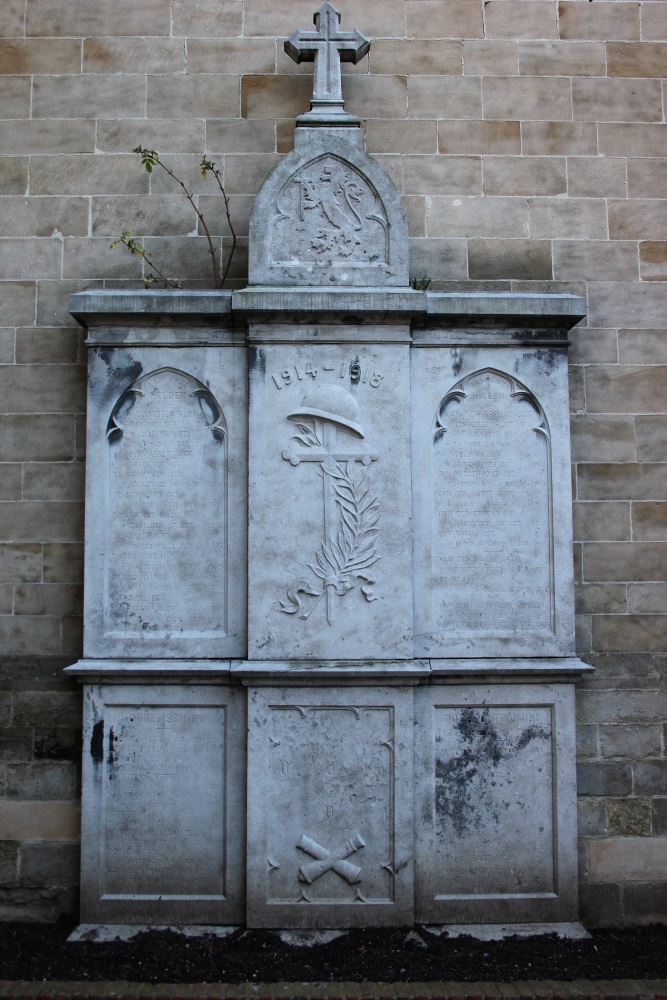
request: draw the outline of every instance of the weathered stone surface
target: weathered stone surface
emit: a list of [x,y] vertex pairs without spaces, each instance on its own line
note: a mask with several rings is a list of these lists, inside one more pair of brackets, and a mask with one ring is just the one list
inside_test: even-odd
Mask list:
[[413,482],[415,529],[415,649],[418,655],[509,656],[527,652],[564,656],[572,651],[572,619],[571,516],[565,352],[555,350],[522,353],[519,359],[511,351],[468,348],[444,350],[433,347],[414,352],[413,372],[420,391],[413,399]]
[[416,791],[416,919],[435,923],[490,922],[497,920],[576,920],[576,818],[574,775],[573,686],[526,685],[480,686],[457,685],[422,688],[415,692],[416,751],[415,755]]
[[325,129],[298,129],[298,145],[269,176],[258,194],[250,221],[249,285],[281,285],[408,286],[407,221],[399,194],[383,168],[345,134],[358,131],[350,129],[340,131]]
[[[351,344],[264,344],[254,347],[250,373],[249,580],[249,659],[392,659],[411,656],[412,603],[411,580],[409,430],[405,415],[409,407],[408,347],[401,345],[356,343]],[[289,327],[280,336],[289,339]]]
[[82,824],[82,920],[93,922],[174,924],[233,923],[242,921],[243,880],[242,876],[244,800],[242,747],[245,729],[244,698],[239,690],[223,687],[171,685],[127,685],[86,686],[84,701],[84,794]]
[[250,926],[322,928],[326,927],[399,925],[412,922],[413,847],[412,788],[412,691],[402,688],[309,688],[249,689],[249,713],[248,874],[248,922]]
[[245,357],[239,349],[137,348],[96,349],[91,353],[87,467],[99,473],[87,477],[86,655],[203,656],[243,655],[245,636]]

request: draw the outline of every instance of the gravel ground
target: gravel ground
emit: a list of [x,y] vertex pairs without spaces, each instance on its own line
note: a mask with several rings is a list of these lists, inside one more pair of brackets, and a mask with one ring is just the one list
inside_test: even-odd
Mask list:
[[482,942],[468,937],[452,938],[431,934],[425,929],[352,930],[329,943],[307,947],[289,945],[273,932],[238,930],[224,939],[208,935],[194,939],[171,931],[149,931],[127,941],[66,943],[73,924],[62,922],[55,925],[0,924],[0,978],[8,980],[110,981],[123,980],[146,983],[348,981],[492,981],[602,979],[659,979],[667,977],[667,925],[655,925],[633,929],[592,931],[591,940],[564,940],[552,935],[536,937],[515,937],[495,942]]

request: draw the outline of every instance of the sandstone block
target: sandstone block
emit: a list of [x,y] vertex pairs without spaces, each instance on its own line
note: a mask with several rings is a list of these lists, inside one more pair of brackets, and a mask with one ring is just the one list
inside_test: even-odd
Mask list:
[[462,73],[462,43],[457,40],[415,39],[383,39],[373,40],[370,55],[370,67],[373,74],[429,75],[458,76]]
[[667,864],[667,841],[658,838],[646,837],[622,837],[606,840],[593,840],[589,842],[590,874],[591,882],[640,882],[649,881],[655,877],[656,872],[665,871]]
[[43,579],[45,583],[69,583],[80,584],[83,579],[83,546],[78,543],[46,543],[43,548]]
[[291,120],[308,109],[312,90],[312,81],[309,77],[293,76],[245,75],[241,81],[241,117],[250,119],[257,118],[268,119],[286,117]]
[[[651,329],[658,328],[663,323],[667,308],[667,284],[658,282],[631,283],[625,282],[604,282],[590,281],[589,286],[589,322],[591,326],[609,328],[613,327],[630,328],[641,326]],[[646,410],[642,405],[641,410]]]
[[614,884],[596,884],[592,885],[579,883],[579,907],[581,920],[587,928],[602,926],[620,926],[623,922],[620,885]]
[[652,800],[652,812],[651,823],[653,836],[667,836],[667,798],[658,798]]
[[30,115],[30,104],[31,78],[27,76],[0,76],[0,100],[2,101],[3,115],[4,119],[27,119]]
[[106,75],[94,75],[34,77],[32,93],[32,117],[53,119],[92,118],[115,118],[146,117],[145,77],[141,75],[126,76]]
[[[41,762],[37,764],[9,764],[6,769],[7,782],[6,787],[6,795],[7,799],[26,800],[36,799],[41,801],[58,800],[68,800],[74,798],[77,793],[76,766],[73,762]],[[28,622],[27,616],[19,620]]]
[[577,120],[607,122],[657,122],[662,120],[662,95],[659,81],[652,80],[592,79],[574,78],[572,82],[573,117]]
[[69,692],[53,691],[19,691],[14,693],[14,706],[13,721],[16,726],[37,727],[42,726],[46,720],[57,720],[58,724],[74,727],[81,726],[81,697],[78,691]]
[[214,36],[203,38],[187,38],[187,65],[189,73],[259,74],[274,73],[276,69],[276,46],[273,39],[249,38],[229,38],[221,39]]
[[70,415],[9,414],[0,418],[0,461],[49,462],[62,462],[71,461],[74,456],[74,418]]
[[[211,119],[206,122],[206,148],[208,156],[220,156],[226,153],[275,153],[275,130],[273,122],[267,120],[223,119]],[[219,194],[212,196],[220,199]]]
[[630,539],[631,535],[630,522],[630,504],[610,501],[597,502],[593,501],[577,502],[573,505],[574,538],[583,541],[596,540],[624,541]]
[[575,0],[559,0],[559,34],[562,39],[639,39],[639,3],[635,0],[598,0],[594,6]]
[[659,465],[636,465],[628,463],[623,465],[597,464],[582,464],[578,466],[577,474],[578,496],[580,500],[667,500],[667,488],[664,483],[663,471]]
[[406,155],[403,160],[404,174],[404,189],[406,194],[419,195],[435,195],[458,194],[469,195],[482,193],[482,170],[481,161],[478,157],[450,156],[444,158],[438,155]]
[[60,155],[56,156],[34,156],[31,160],[31,193],[35,195],[67,195],[76,194],[89,195],[147,193],[149,189],[149,175],[142,169],[138,169],[137,157],[129,155],[91,155],[82,156]]
[[610,800],[607,804],[607,809],[609,821],[609,836],[639,836],[646,837],[650,836],[650,802],[646,799],[628,799],[626,800]]
[[69,503],[7,502],[0,513],[0,523],[4,537],[13,542],[32,542],[37,535],[38,541],[80,541],[83,533],[82,503]]
[[498,238],[517,238],[528,237],[528,207],[526,199],[516,198],[476,198],[431,198],[426,210],[427,233],[429,237]]
[[664,652],[667,647],[667,615],[640,615],[596,615],[593,620],[593,644],[595,649],[604,652]]
[[626,922],[634,924],[644,924],[657,923],[664,919],[664,915],[667,904],[667,882],[661,872],[658,881],[651,881],[643,883],[630,883],[622,886],[623,908]]
[[25,3],[21,0],[7,0],[0,9],[0,31],[3,37],[19,37],[24,35]]
[[662,3],[646,3],[642,4],[640,10],[641,32],[641,39],[651,41],[667,40],[667,11]]
[[277,154],[248,154],[228,155],[225,160],[225,184],[228,194],[253,194],[258,191],[270,170],[278,164],[279,158]]
[[[0,500],[20,500],[22,491],[22,467],[20,463],[13,464],[5,463],[2,470],[3,475],[0,481]],[[10,609],[6,609],[1,613],[9,613]]]
[[438,152],[437,133],[437,123],[433,121],[407,119],[398,121],[378,120],[368,120],[365,125],[366,150],[371,153],[434,153]]
[[588,584],[575,585],[575,606],[578,613],[584,615],[606,613],[625,613],[627,609],[626,598],[626,584]]
[[667,504],[653,503],[633,503],[632,508],[632,524],[633,538],[642,541],[667,541]]
[[0,885],[4,888],[18,885],[18,852],[19,844],[8,839],[3,839],[0,843]]
[[438,148],[441,153],[452,154],[517,154],[521,152],[521,135],[519,122],[442,120],[437,123],[438,133]]
[[[168,195],[160,194],[147,197],[143,195],[129,196],[108,196],[94,197],[92,201],[92,236],[117,237],[129,224],[135,235],[145,235],[155,233],[161,236],[176,235],[186,235],[194,229],[197,221],[192,207],[183,195],[175,194]],[[96,241],[91,244],[92,256],[96,256]],[[122,250],[108,256],[128,256]],[[108,251],[108,239],[104,239],[104,243]]]
[[475,279],[550,279],[552,275],[551,245],[550,241],[524,240],[478,240],[470,239],[468,246],[469,277]]
[[[201,154],[205,149],[205,123],[201,120],[151,118],[146,120],[121,119],[99,120],[97,124],[97,147],[101,152],[127,153],[139,144],[156,150],[161,154],[194,152]],[[137,159],[134,171],[144,170]],[[154,173],[150,181],[155,181],[158,175]],[[166,160],[166,156],[161,157]]]
[[85,468],[83,463],[62,462],[56,463],[52,462],[36,463],[26,463],[24,470],[24,477],[23,500],[59,501],[78,500],[83,499],[83,484]]
[[59,584],[24,584],[16,586],[15,591],[14,613],[18,615],[49,615],[62,616],[82,613],[83,597],[82,586]]
[[408,37],[427,38],[481,38],[484,34],[481,6],[465,0],[406,0],[407,28]]
[[40,581],[42,572],[42,546],[38,544],[16,544],[0,543],[0,581],[14,582],[23,581]]
[[[108,11],[105,7],[82,0],[31,0],[26,16],[26,36],[71,36],[76,37],[103,36],[108,34],[110,23]],[[116,35],[170,35],[170,0],[143,0],[139,6],[130,0],[119,0],[114,6],[113,28]]]
[[527,156],[520,157],[486,156],[483,161],[484,179],[484,195],[551,195],[564,193],[567,189],[565,160],[563,157]]
[[79,73],[81,65],[81,41],[74,39],[11,39],[4,35],[0,43],[0,73],[11,74],[41,74]]
[[431,238],[427,239],[410,239],[410,265],[411,277],[419,278],[437,275],[439,280],[450,281],[463,280],[467,278],[467,262],[466,241],[462,239],[443,239]]
[[572,120],[572,110],[569,80],[561,78],[547,78],[485,77],[482,81],[482,90],[484,118],[507,120],[516,118],[533,120]]
[[[143,258],[131,254],[122,247],[118,247],[111,251],[108,237],[96,239],[72,237],[65,239],[62,272],[64,278],[113,278],[140,279],[144,269]],[[126,226],[121,225],[115,228],[115,234],[119,235]],[[162,268],[156,256],[156,263]],[[145,270],[151,269],[147,265]]]
[[648,280],[667,281],[667,242],[649,241],[640,243],[639,251],[640,253],[640,272],[642,280]]
[[575,154],[589,154],[593,157],[597,152],[597,136],[595,123],[547,121],[521,121],[522,152],[527,155],[542,156],[549,156]]
[[33,752],[33,741],[32,732],[18,727],[7,726],[0,729],[0,753],[4,762],[28,762],[32,760]]
[[22,844],[20,850],[20,861],[21,885],[41,887],[53,885],[74,884],[78,882],[79,874],[80,852],[78,843],[27,843]]
[[81,198],[37,197],[10,197],[3,197],[4,219],[4,235],[16,237],[56,237],[87,234],[89,205],[87,201]]
[[16,156],[0,156],[0,187],[6,195],[12,195],[25,194],[28,186],[28,158]]
[[56,726],[49,729],[36,729],[34,736],[34,756],[36,760],[66,760],[79,761],[81,757],[82,744],[81,731],[80,727],[75,728],[71,727]]
[[554,266],[554,278],[561,280],[576,280],[583,276],[598,280],[638,280],[638,270],[637,247],[635,242],[615,242],[588,240],[554,240],[553,246]]
[[667,708],[667,700],[663,693],[653,690],[615,690],[608,691],[582,690],[577,693],[577,717],[581,723],[598,723],[643,722],[654,723],[657,716]]
[[667,583],[653,582],[655,583],[632,583],[627,585],[628,612],[633,613],[667,613]]
[[579,462],[601,461],[612,462],[633,462],[635,458],[634,423],[632,416],[574,414],[571,418],[571,440],[573,460]]
[[[275,35],[281,40],[298,28],[308,28],[312,25],[313,5],[306,0],[253,0],[253,4],[246,4],[244,26],[244,35]],[[341,30],[350,30],[355,27],[369,37],[399,37],[405,35],[405,5],[403,0],[369,0],[360,5],[354,0],[342,0],[336,6],[342,14]]]
[[660,79],[667,76],[667,46],[659,43],[639,42],[608,42],[606,47],[607,51],[607,75],[611,77],[626,77],[639,78],[646,77]]
[[0,272],[5,278],[21,280],[31,278],[59,278],[62,268],[62,242],[54,239],[24,238],[0,241]]
[[557,5],[555,0],[528,0],[520,4],[508,2],[504,0],[491,0],[484,5],[485,37],[490,38],[537,38],[541,39],[558,38],[558,28]]
[[16,354],[15,359],[17,364],[82,364],[85,359],[83,344],[84,335],[83,331],[40,328],[19,328],[16,332]]
[[410,237],[415,238],[425,237],[426,233],[425,228],[425,209],[426,197],[410,196],[403,199],[408,223],[408,229]]
[[185,50],[182,39],[174,38],[117,38],[86,38],[83,43],[83,73],[125,74],[148,73],[161,73],[165,74],[184,73],[186,69]]
[[[621,158],[589,156],[573,156],[568,158],[567,164],[568,176],[568,192],[570,196],[591,197],[625,197],[626,191],[626,161]],[[584,127],[591,127],[587,122]]]
[[390,76],[376,77],[360,75],[353,75],[345,78],[344,91],[346,98],[346,109],[362,118],[379,118],[400,119],[406,117],[408,93],[406,77],[401,76]]
[[217,0],[215,6],[211,6],[209,0],[174,0],[172,10],[173,34],[187,38],[198,37],[232,37],[241,35],[243,27],[243,0]]
[[585,377],[586,381],[587,405],[589,412],[624,413],[642,413],[661,412],[665,406],[663,396],[666,371],[662,366],[651,367],[647,366],[637,367],[626,365],[613,366],[601,365],[592,365],[586,369]]
[[661,749],[661,734],[660,727],[656,725],[616,725],[616,726],[600,726],[600,744],[602,756],[606,758],[612,757],[638,759],[649,757],[659,756]]
[[[586,240],[606,239],[607,233],[606,203],[601,199],[573,199],[564,200],[549,198],[529,199],[531,238],[571,239]],[[591,326],[614,326],[610,324],[589,321]]]
[[463,43],[463,62],[465,75],[480,76],[506,76],[518,74],[518,46],[516,41],[512,41],[477,39],[466,39]]
[[[481,84],[479,79],[471,77],[449,78],[426,76],[410,76],[408,80],[408,115],[412,118],[459,119],[477,119],[481,117]],[[420,4],[429,2],[429,0],[420,0]]]
[[[62,123],[55,121],[0,121],[0,144],[3,154],[28,154],[51,153],[56,146],[59,151],[58,162],[63,154],[81,152],[93,152],[95,145],[95,121],[69,120],[67,129],[63,129]],[[55,166],[56,157],[51,159]]]
[[596,796],[625,795],[631,792],[631,769],[629,764],[610,762],[578,762],[577,767],[577,787],[579,796]]
[[36,318],[38,325],[56,327],[68,326],[78,329],[78,325],[68,311],[69,297],[72,293],[81,291],[94,287],[101,287],[101,279],[85,279],[79,278],[73,280],[63,279],[56,281],[39,281],[37,289],[37,297]]
[[[231,118],[238,117],[240,113],[240,84],[239,77],[235,75],[230,76],[208,74],[188,76],[147,76],[147,116],[162,118]],[[104,113],[100,117],[115,117]],[[125,114],[117,117],[130,117]]]
[[662,415],[649,416],[637,415],[635,419],[635,431],[637,451],[637,461],[642,462],[667,462],[667,417]]
[[667,544],[651,544],[643,542],[589,542],[584,547],[584,579],[592,581],[646,581],[663,580],[667,578],[667,563],[663,561],[667,555]]
[[[532,41],[521,41],[518,46],[520,75],[535,76],[604,76],[606,72],[605,63],[605,47],[602,42]],[[520,15],[522,8],[514,6]]]
[[[597,726],[591,725],[578,725],[576,728],[576,747],[577,757],[598,757],[597,738]],[[584,800],[584,803],[591,805],[590,801]]]
[[661,125],[649,123],[630,124],[626,123],[601,123],[598,128],[599,152],[605,156],[626,156],[630,150],[637,157],[667,157],[667,136],[664,129]]
[[[658,760],[654,761],[639,761],[634,766],[634,782],[636,794],[661,795],[667,794],[667,760]],[[663,869],[663,874],[667,875],[667,869]],[[667,854],[664,859],[667,861]]]

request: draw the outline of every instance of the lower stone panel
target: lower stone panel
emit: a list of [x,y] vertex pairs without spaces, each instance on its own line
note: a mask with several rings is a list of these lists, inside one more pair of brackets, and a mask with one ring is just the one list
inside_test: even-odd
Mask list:
[[245,826],[244,776],[245,692],[227,687],[176,685],[157,686],[116,684],[86,687],[84,701],[83,807],[82,816],[82,920],[89,923],[226,924],[243,922]]
[[413,881],[412,762],[412,693],[411,689],[354,687],[339,689],[309,687],[249,689],[248,802],[248,926],[259,927],[323,928],[398,925],[412,922]]
[[575,784],[573,687],[569,685],[482,685],[432,686],[416,691],[415,812],[419,819],[416,835],[416,920],[438,924],[567,921],[577,920],[576,788]]

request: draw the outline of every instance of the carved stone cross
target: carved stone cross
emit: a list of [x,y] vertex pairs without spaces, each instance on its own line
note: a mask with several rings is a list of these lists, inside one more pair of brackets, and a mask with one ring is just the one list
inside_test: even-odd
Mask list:
[[329,2],[325,2],[314,15],[315,31],[296,30],[284,43],[285,52],[296,62],[314,61],[314,86],[310,113],[299,116],[296,123],[304,125],[327,125],[334,126],[359,125],[359,119],[344,110],[341,79],[341,62],[351,62],[355,64],[369,51],[370,41],[357,30],[349,31],[339,31],[341,13]]

